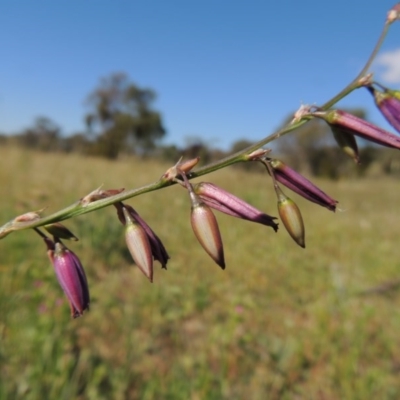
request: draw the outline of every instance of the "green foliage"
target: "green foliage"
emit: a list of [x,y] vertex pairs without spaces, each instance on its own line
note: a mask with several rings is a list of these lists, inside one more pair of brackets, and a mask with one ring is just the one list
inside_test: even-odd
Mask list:
[[166,133],[159,113],[151,109],[151,104],[156,98],[155,92],[150,89],[142,89],[130,82],[124,73],[115,73],[101,81],[100,85],[89,97],[89,103],[93,110],[86,117],[86,121],[91,133],[95,133],[97,138],[95,152],[114,160],[121,152],[142,154],[146,154],[155,148],[156,141],[162,138]]
[[[262,226],[216,214],[224,241],[227,267],[224,272],[214,264],[197,243],[189,224],[190,206],[185,190],[177,186],[136,198],[132,204],[163,240],[172,258],[167,270],[155,269],[155,283],[150,284],[125,255],[123,229],[112,208],[82,216],[66,223],[81,240],[69,245],[80,257],[86,269],[92,296],[91,310],[78,320],[70,320],[68,307],[45,253],[45,247],[38,236],[29,231],[12,234],[0,242],[0,399],[117,399],[350,399],[395,399],[400,397],[399,364],[400,296],[398,290],[400,249],[397,243],[399,232],[398,193],[393,188],[397,181],[386,178],[342,181],[335,183],[321,180],[315,183],[340,201],[341,212],[333,213],[290,194],[301,209],[306,226],[307,250],[297,247],[282,228],[277,234]],[[3,222],[23,212],[49,206],[49,212],[77,200],[104,182],[104,188],[137,187],[158,178],[171,165],[133,159],[111,163],[106,160],[21,151],[10,148],[0,148],[0,185],[5,188],[0,215]],[[238,170],[227,169],[212,175],[212,181],[275,216],[276,202],[269,174],[247,174]]]

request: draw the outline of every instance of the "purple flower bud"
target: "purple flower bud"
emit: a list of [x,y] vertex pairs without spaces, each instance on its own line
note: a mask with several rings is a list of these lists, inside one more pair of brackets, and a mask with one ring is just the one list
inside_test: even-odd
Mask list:
[[303,176],[279,160],[273,159],[267,159],[267,160],[273,169],[274,175],[276,180],[296,193],[308,200],[327,208],[332,211],[336,210],[337,201],[333,199]]
[[190,197],[192,202],[191,217],[191,222],[193,230],[199,242],[212,259],[223,269],[225,269],[225,265],[223,245],[217,221],[210,208],[201,201],[196,194],[190,191]]
[[119,203],[114,204],[117,209],[117,214],[119,219],[124,226],[126,223],[126,219],[123,211],[124,207],[132,219],[133,219],[143,228],[147,235],[148,240],[150,244],[152,255],[154,259],[160,262],[163,269],[167,269],[167,263],[170,257],[167,252],[161,240],[150,227],[131,206],[126,204]]
[[193,185],[193,190],[206,205],[228,215],[269,226],[271,226],[276,232],[278,229],[278,224],[273,220],[277,219],[264,213],[242,200],[232,194],[209,182],[201,182]]
[[348,113],[340,110],[333,110],[331,111],[318,111],[310,114],[316,117],[324,119],[332,127],[334,127],[347,133],[359,136],[369,141],[388,147],[400,149],[400,137],[397,136],[375,125]]
[[126,243],[134,261],[139,268],[148,278],[152,283],[153,279],[153,261],[150,243],[147,234],[140,224],[133,218],[131,216],[125,207],[122,208],[126,223],[126,229],[125,233]]
[[389,91],[383,92],[379,91],[369,85],[367,88],[374,98],[376,104],[379,109],[386,119],[392,126],[398,132],[400,132],[400,99]]
[[71,310],[71,316],[74,318],[81,316],[84,310],[88,310],[89,308],[90,299],[87,279],[84,270],[78,257],[61,242],[53,243],[49,238],[44,238],[45,241],[48,247],[48,255],[53,265],[58,281],[64,292],[69,302]]

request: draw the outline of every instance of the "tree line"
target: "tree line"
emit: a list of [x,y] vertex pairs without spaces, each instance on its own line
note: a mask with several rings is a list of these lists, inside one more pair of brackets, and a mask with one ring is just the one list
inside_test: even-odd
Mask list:
[[[61,127],[48,117],[37,117],[32,126],[14,135],[0,134],[0,145],[11,144],[46,152],[55,151],[104,157],[110,159],[133,155],[144,157],[155,157],[174,162],[182,156],[189,158],[199,156],[204,164],[249,146],[251,142],[244,140],[235,141],[227,152],[210,147],[200,139],[192,140],[184,146],[172,145],[163,145],[162,140],[167,134],[162,119],[161,113],[152,107],[156,97],[154,89],[142,88],[130,81],[125,73],[114,73],[100,81],[99,85],[87,98],[89,111],[84,117],[86,130],[67,136],[62,135]],[[335,179],[351,175],[365,175],[373,166],[378,173],[400,175],[400,160],[395,151],[359,142],[362,164],[356,167],[352,161],[341,151],[334,141],[329,126],[322,121],[315,119],[304,125],[293,135],[289,134],[279,139],[273,149],[273,156],[283,160],[294,168],[312,175]],[[249,163],[238,166],[251,171],[264,171],[260,166]],[[362,118],[366,118],[366,112],[362,108],[348,111]]]

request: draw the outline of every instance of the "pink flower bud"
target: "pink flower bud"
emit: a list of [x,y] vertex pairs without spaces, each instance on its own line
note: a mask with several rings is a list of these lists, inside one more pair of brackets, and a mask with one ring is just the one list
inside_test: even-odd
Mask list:
[[64,292],[69,302],[71,310],[71,316],[74,318],[81,316],[84,310],[88,310],[89,308],[90,299],[87,279],[83,268],[78,257],[72,251],[65,247],[63,243],[59,242],[53,243],[49,238],[44,238],[45,241],[48,247],[48,255],[53,265],[58,281]]
[[392,126],[398,132],[400,132],[400,96],[397,94],[394,95],[391,91],[382,92],[370,86],[367,88],[373,96],[376,104],[379,109],[386,119]]
[[149,242],[148,237],[145,231],[135,219],[134,220],[124,206],[123,211],[126,222],[125,235],[127,245],[130,252],[134,261],[139,268],[148,278],[152,283],[153,279],[153,260],[151,251],[151,247]]
[[117,214],[119,219],[124,226],[126,224],[126,220],[123,209],[125,208],[129,215],[134,220],[143,228],[147,235],[148,240],[150,244],[152,255],[154,259],[160,262],[163,269],[167,269],[167,263],[170,258],[161,240],[150,227],[130,205],[125,204],[121,202],[113,205],[117,208]]
[[338,110],[334,110],[330,111],[318,111],[310,114],[316,117],[324,119],[328,124],[346,133],[355,135],[384,146],[393,148],[400,149],[400,137],[397,136],[375,125],[344,111]]
[[[193,230],[199,242],[212,259],[223,269],[225,269],[225,264],[222,240],[216,218],[209,207],[197,199],[192,201],[191,222]],[[193,199],[193,195],[195,194],[191,193],[191,199]]]
[[273,220],[277,219],[262,212],[239,198],[217,186],[208,182],[201,182],[193,185],[193,189],[203,203],[212,208],[231,216],[262,224],[271,227],[276,231],[278,230],[278,224]]
[[336,204],[339,203],[317,187],[311,182],[303,176],[279,160],[275,159],[267,159],[267,161],[273,169],[274,175],[276,180],[304,198],[310,201],[320,205],[332,211],[336,211]]

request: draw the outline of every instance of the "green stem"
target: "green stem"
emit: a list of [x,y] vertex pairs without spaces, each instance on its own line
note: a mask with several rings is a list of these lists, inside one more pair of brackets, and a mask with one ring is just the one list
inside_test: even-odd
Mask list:
[[[51,223],[61,221],[84,214],[92,212],[131,198],[176,184],[174,181],[161,178],[159,180],[142,187],[122,192],[122,193],[84,205],[82,205],[79,201],[49,216],[31,222],[15,223],[11,221],[0,227],[0,239],[12,232],[19,230],[36,228]],[[309,116],[298,121],[289,123],[281,129],[257,142],[243,150],[200,168],[197,171],[188,173],[186,178],[191,179],[199,177],[240,162],[246,161],[246,156],[252,152],[288,133],[298,128],[310,120]],[[377,54],[385,38],[391,23],[386,22],[383,30],[369,58],[361,72],[342,90],[318,109],[327,110],[354,90],[361,86],[359,81],[366,74]]]

